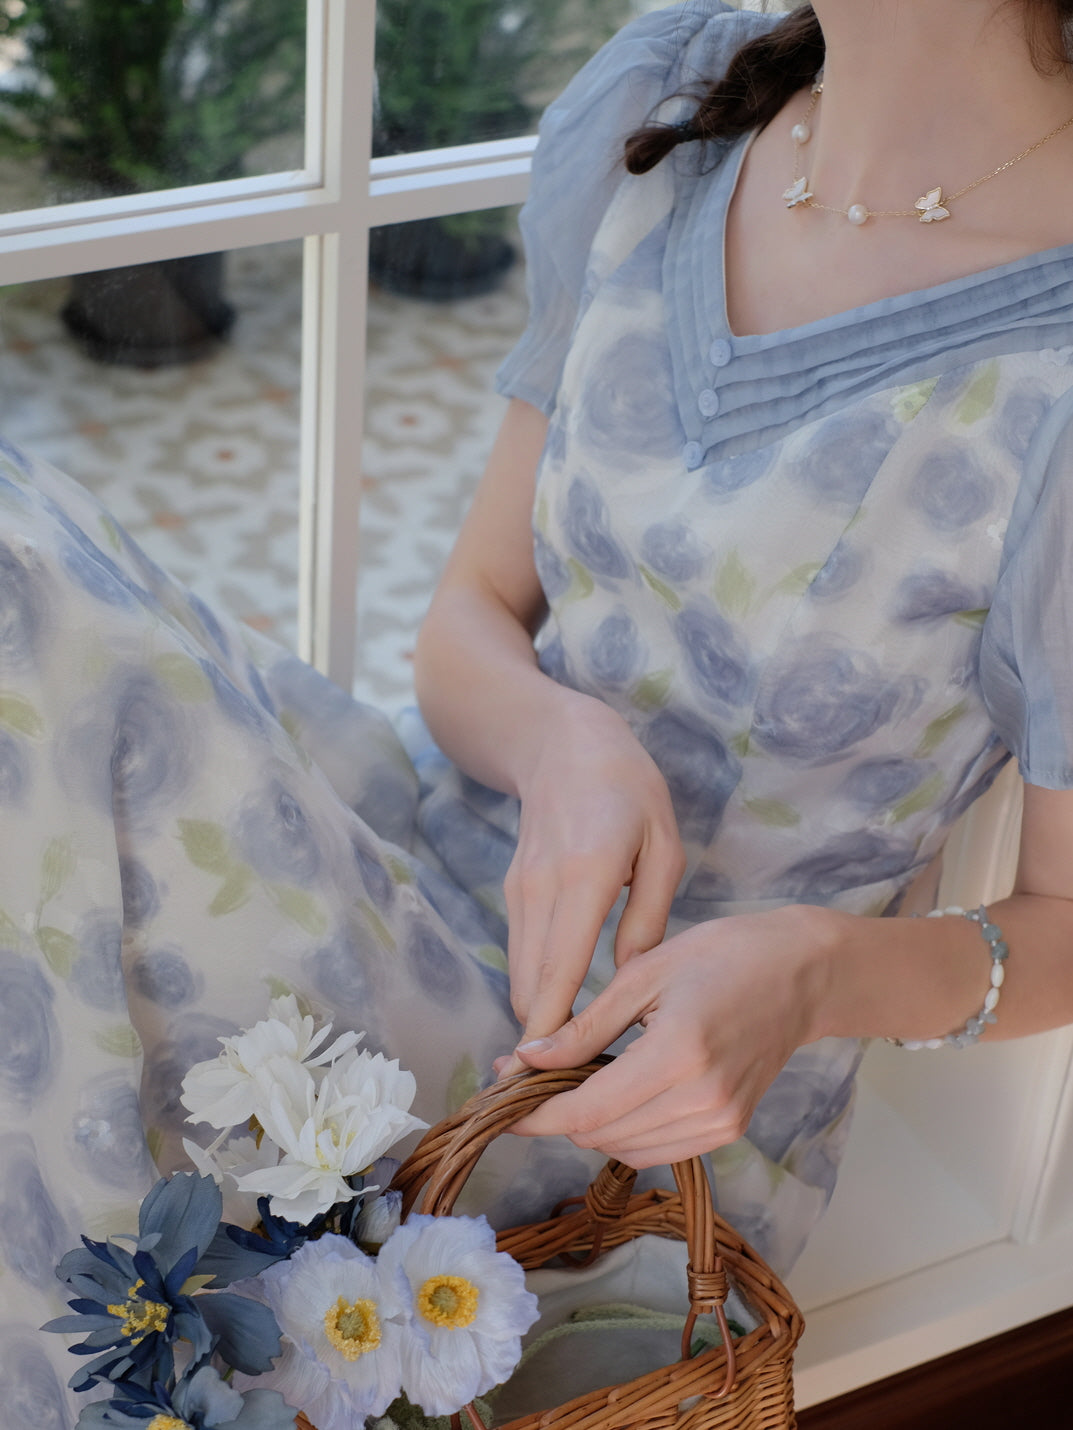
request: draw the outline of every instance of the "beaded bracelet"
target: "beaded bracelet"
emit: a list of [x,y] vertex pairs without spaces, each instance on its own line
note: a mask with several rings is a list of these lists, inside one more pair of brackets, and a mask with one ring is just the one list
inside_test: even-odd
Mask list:
[[997,1009],[1005,976],[1005,965],[1009,951],[1000,929],[990,918],[986,908],[982,905],[970,912],[956,905],[932,911],[925,917],[941,917],[947,915],[957,915],[979,924],[981,934],[988,944],[991,956],[990,986],[981,1009],[966,1021],[964,1028],[937,1038],[925,1039],[909,1039],[887,1038],[888,1042],[908,1050],[937,1049],[947,1045],[962,1048],[972,1045],[979,1039],[986,1026],[997,1022]]

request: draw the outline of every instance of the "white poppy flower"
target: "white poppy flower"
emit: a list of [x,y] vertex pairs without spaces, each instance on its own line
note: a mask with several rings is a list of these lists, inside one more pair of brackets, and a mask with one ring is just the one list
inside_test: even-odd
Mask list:
[[405,1338],[403,1302],[382,1284],[375,1262],[343,1237],[333,1234],[303,1245],[288,1259],[265,1269],[257,1278],[258,1293],[274,1311],[284,1337],[284,1352],[272,1369],[249,1383],[280,1391],[289,1404],[299,1405],[318,1430],[353,1430],[365,1417],[382,1415],[401,1389],[401,1350]]
[[279,1149],[267,1138],[261,1138],[260,1146],[253,1136],[232,1137],[226,1129],[205,1149],[189,1139],[183,1139],[183,1147],[201,1175],[213,1177],[222,1192],[224,1207],[224,1219],[245,1226],[253,1225],[257,1218],[257,1194],[239,1192],[237,1179],[247,1173],[276,1165],[280,1157]]
[[509,1378],[521,1355],[521,1336],[539,1316],[536,1297],[526,1289],[523,1269],[511,1256],[495,1251],[495,1236],[485,1218],[411,1216],[382,1247],[377,1262],[382,1282],[399,1294],[409,1294],[412,1306],[411,1332],[402,1350],[403,1388],[408,1398],[428,1415],[447,1415]]
[[385,1151],[410,1132],[428,1125],[408,1112],[417,1090],[414,1076],[380,1054],[349,1052],[322,1073],[318,1084],[307,1066],[277,1058],[266,1061],[253,1075],[253,1112],[266,1134],[285,1154],[277,1166],[254,1171],[237,1179],[240,1190],[271,1196],[272,1214],[305,1223],[337,1203],[357,1195],[348,1180],[371,1166]]
[[331,1023],[317,1031],[312,1016],[300,1014],[295,996],[289,995],[271,1001],[269,1017],[240,1035],[220,1039],[222,1051],[219,1057],[193,1065],[183,1080],[181,1099],[189,1114],[187,1121],[204,1122],[221,1129],[245,1125],[255,1113],[253,1079],[258,1069],[271,1059],[283,1058],[305,1067],[318,1067],[335,1060],[355,1047],[364,1034],[346,1031],[327,1047],[322,1046],[331,1032]]

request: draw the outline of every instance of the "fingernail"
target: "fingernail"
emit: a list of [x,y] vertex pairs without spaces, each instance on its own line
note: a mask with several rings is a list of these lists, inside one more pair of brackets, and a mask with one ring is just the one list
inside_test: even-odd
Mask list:
[[519,1045],[515,1051],[522,1053],[541,1053],[549,1050],[554,1046],[553,1041],[549,1038],[538,1038]]

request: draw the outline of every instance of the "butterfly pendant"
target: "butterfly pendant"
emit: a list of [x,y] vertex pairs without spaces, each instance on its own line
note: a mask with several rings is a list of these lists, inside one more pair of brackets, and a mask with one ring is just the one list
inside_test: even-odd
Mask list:
[[942,187],[936,187],[917,200],[914,207],[920,211],[920,222],[928,223],[941,221],[950,217],[950,212],[942,203]]
[[791,208],[808,200],[813,197],[812,192],[807,189],[808,182],[807,177],[800,177],[782,194],[787,208]]

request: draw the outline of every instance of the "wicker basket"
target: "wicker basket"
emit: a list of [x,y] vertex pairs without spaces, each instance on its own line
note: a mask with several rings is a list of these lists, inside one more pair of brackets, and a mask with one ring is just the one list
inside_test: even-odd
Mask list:
[[[689,1244],[688,1308],[680,1361],[622,1385],[594,1391],[551,1410],[513,1420],[501,1430],[709,1430],[794,1430],[792,1355],[804,1326],[801,1314],[776,1276],[731,1227],[716,1216],[703,1163],[696,1159],[674,1165],[677,1193],[657,1189],[631,1196],[635,1172],[612,1160],[601,1170],[585,1195],[560,1205],[548,1221],[506,1230],[498,1235],[498,1245],[530,1271],[557,1259],[588,1266],[601,1252],[649,1232]],[[480,1156],[493,1139],[553,1095],[577,1087],[607,1060],[601,1059],[576,1071],[525,1072],[487,1089],[428,1132],[393,1180],[404,1196],[404,1214],[412,1210],[446,1216]],[[763,1323],[735,1343],[731,1340],[724,1310],[729,1276]],[[690,1358],[689,1349],[697,1316],[715,1314],[724,1344]],[[485,1430],[472,1405],[464,1410],[474,1430]]]

